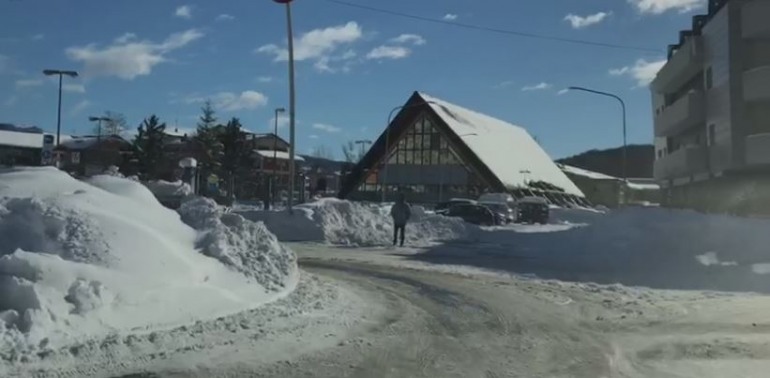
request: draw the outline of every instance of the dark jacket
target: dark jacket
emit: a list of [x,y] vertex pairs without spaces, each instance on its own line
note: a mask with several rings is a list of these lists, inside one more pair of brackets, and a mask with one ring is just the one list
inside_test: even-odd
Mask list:
[[402,225],[407,223],[411,216],[411,209],[408,203],[404,202],[397,202],[391,207],[390,214],[393,219],[394,223],[397,224]]

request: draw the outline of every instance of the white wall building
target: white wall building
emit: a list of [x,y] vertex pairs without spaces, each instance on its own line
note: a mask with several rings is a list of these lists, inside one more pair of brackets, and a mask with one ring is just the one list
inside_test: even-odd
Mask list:
[[656,152],[654,175],[672,204],[690,207],[702,207],[744,187],[760,185],[766,180],[770,186],[770,0],[708,0],[708,14],[693,17],[692,29],[680,32],[679,43],[669,46],[669,59],[651,84]]

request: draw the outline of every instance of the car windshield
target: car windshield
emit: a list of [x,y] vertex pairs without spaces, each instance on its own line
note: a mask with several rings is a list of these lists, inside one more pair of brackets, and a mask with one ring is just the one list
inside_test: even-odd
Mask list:
[[437,377],[681,378],[770,377],[770,0],[4,0],[0,2],[0,378],[53,377]]

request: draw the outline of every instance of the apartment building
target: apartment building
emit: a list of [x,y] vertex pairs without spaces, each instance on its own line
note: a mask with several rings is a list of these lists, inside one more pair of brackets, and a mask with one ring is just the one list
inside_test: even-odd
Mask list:
[[693,17],[692,29],[680,32],[678,43],[669,46],[668,60],[651,84],[656,157],[653,174],[661,186],[665,204],[670,206],[694,208],[704,210],[740,212],[749,209],[770,213],[770,20],[770,0],[709,0],[707,14]]

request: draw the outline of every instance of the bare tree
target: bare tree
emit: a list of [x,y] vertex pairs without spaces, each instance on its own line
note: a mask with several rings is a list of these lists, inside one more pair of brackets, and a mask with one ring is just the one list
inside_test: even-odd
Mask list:
[[360,151],[357,151],[356,144],[354,141],[350,141],[342,145],[342,151],[346,162],[353,163],[357,163],[363,156]]
[[95,126],[94,125],[93,134],[98,135],[117,135],[122,136],[128,129],[128,125],[125,116],[121,113],[106,110],[103,116],[106,119]]
[[331,150],[327,146],[323,145],[319,145],[321,146],[318,146],[312,150],[310,156],[325,159],[332,160],[334,159],[334,155]]

